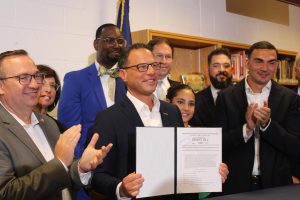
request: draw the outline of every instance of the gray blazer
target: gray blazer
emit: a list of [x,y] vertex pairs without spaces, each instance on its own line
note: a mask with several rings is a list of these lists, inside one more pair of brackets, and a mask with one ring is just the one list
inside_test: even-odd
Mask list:
[[[77,168],[78,162],[74,162],[71,166],[68,173],[65,169],[61,162],[55,158],[48,162],[44,158],[34,143],[23,128],[5,109],[1,104],[0,107],[0,199],[11,199],[26,200],[30,199],[57,200],[61,199],[61,191],[65,188],[77,187],[81,184]],[[45,135],[53,151],[60,133],[57,126],[53,120],[47,116],[34,113],[39,121],[39,124]]]

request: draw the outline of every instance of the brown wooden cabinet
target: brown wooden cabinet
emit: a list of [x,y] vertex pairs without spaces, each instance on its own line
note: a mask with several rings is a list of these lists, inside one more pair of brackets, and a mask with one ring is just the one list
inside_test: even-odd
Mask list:
[[[224,47],[229,49],[230,51],[234,52],[246,50],[251,46],[249,44],[245,44],[213,39],[181,34],[167,32],[155,30],[147,29],[144,30],[132,32],[132,39],[133,43],[140,42],[146,43],[150,40],[156,37],[163,37],[168,39],[174,46],[174,59],[172,67],[171,74],[172,79],[180,81],[180,75],[188,73],[202,73],[207,74],[207,65],[208,67],[207,58],[208,54],[214,49],[218,47]],[[294,69],[291,68],[291,64],[293,61],[297,53],[295,52],[283,50],[278,50],[280,60],[288,60],[288,61],[284,69],[279,69],[278,75],[282,75],[278,78],[278,82],[285,85],[296,85],[297,83],[294,74]],[[291,75],[291,79],[281,78],[287,74]],[[206,83],[209,84],[209,80],[206,75]],[[283,70],[287,70],[287,73],[283,72]]]

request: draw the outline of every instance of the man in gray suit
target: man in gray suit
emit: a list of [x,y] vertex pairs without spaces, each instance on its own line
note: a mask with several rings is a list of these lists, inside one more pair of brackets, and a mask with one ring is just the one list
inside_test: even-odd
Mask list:
[[60,199],[67,200],[72,199],[72,195],[70,188],[75,189],[87,184],[91,176],[90,171],[100,164],[110,149],[112,145],[104,146],[98,150],[94,148],[99,136],[98,133],[94,135],[79,161],[73,161],[75,147],[80,137],[81,125],[75,125],[61,135],[55,122],[50,118],[45,115],[41,115],[32,111],[38,101],[40,93],[41,85],[43,84],[45,75],[40,73],[32,60],[24,50],[7,51],[0,54],[0,143],[0,199],[22,199],[26,200],[31,199]]

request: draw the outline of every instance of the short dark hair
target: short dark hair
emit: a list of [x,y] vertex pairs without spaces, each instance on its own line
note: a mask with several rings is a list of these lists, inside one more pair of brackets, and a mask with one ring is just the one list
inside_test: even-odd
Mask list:
[[179,91],[186,89],[192,91],[192,92],[194,95],[195,97],[195,94],[192,88],[189,86],[185,84],[177,84],[172,86],[168,89],[166,97],[171,102],[173,99],[174,98],[176,97]]
[[95,34],[96,39],[100,37],[102,33],[104,28],[109,27],[114,27],[118,28],[115,24],[109,23],[105,23],[107,24],[104,24],[99,27],[98,28],[96,31],[96,36]]
[[[40,64],[36,66],[38,67],[39,72],[44,73],[46,78],[52,78],[52,76],[55,80],[55,83],[61,86],[61,84],[58,76],[55,70],[54,70],[50,67],[48,65]],[[50,112],[54,109],[57,104],[61,94],[61,87],[59,87],[59,88],[56,92],[56,94],[54,102],[50,105],[49,104],[48,111]]]
[[132,50],[141,49],[146,49],[150,51],[151,51],[151,47],[150,49],[149,45],[142,43],[136,43],[132,45],[127,49],[124,49],[122,52],[121,56],[118,62],[118,68],[122,69],[127,64],[128,58],[129,55]]
[[212,64],[211,63],[212,57],[218,55],[224,55],[228,57],[230,60],[231,58],[230,53],[228,49],[226,48],[218,48],[214,50],[208,55],[208,65]]
[[274,45],[267,41],[259,41],[261,42],[257,42],[253,44],[252,45],[249,49],[247,53],[249,58],[250,58],[253,51],[257,49],[266,49],[275,50],[276,52],[276,57],[278,54],[278,52]]
[[171,43],[167,38],[159,37],[157,37],[153,39],[148,42],[149,47],[150,46],[152,52],[153,50],[155,45],[156,45],[164,43],[166,44],[171,48],[172,52],[172,58],[174,54],[174,47]]

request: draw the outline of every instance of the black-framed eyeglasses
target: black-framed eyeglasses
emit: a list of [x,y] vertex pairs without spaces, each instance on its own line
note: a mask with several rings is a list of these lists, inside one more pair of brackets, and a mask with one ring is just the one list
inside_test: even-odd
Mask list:
[[126,69],[133,68],[135,67],[138,71],[143,72],[147,71],[150,65],[154,70],[160,70],[161,68],[161,63],[159,62],[154,62],[152,63],[143,63],[131,66],[124,67],[121,69]]
[[0,78],[0,80],[4,80],[12,78],[14,78],[18,79],[19,83],[22,85],[26,85],[31,83],[32,79],[33,78],[34,78],[37,84],[42,84],[44,82],[45,78],[45,74],[43,73],[37,73],[32,75],[30,74],[22,74],[14,76],[8,77],[6,77]]
[[119,44],[117,45],[126,46],[127,42],[124,38],[120,38],[106,37],[98,37],[100,38],[96,38],[101,40],[103,41],[107,44],[110,45],[114,45],[115,43]]
[[43,83],[43,87],[48,87],[52,90],[54,91],[58,91],[60,87],[60,85],[55,83],[47,83],[45,80]]

